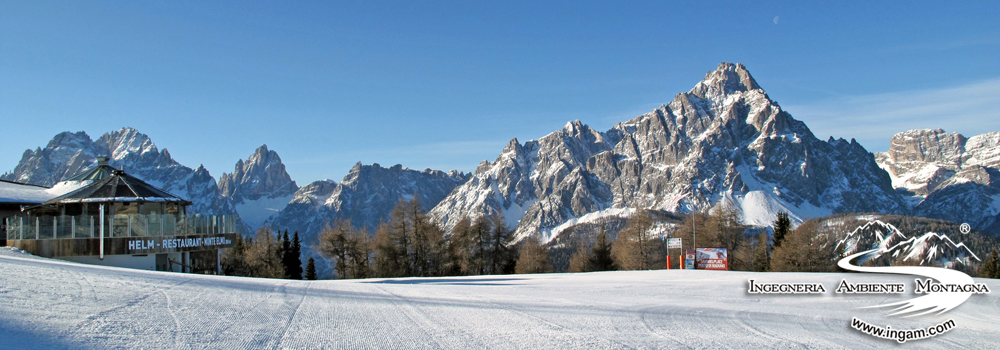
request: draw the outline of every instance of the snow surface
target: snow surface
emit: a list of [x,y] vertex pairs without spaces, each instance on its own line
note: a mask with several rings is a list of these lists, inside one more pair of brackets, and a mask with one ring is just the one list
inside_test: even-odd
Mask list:
[[805,202],[797,206],[782,199],[777,193],[781,193],[777,185],[763,181],[754,176],[754,171],[748,166],[744,164],[737,166],[737,170],[740,174],[743,182],[751,190],[744,194],[729,192],[724,193],[725,198],[742,212],[742,219],[744,224],[758,226],[771,226],[777,218],[777,213],[781,211],[788,213],[793,225],[796,226],[812,218],[828,216],[834,212],[830,209],[825,207],[817,207]]
[[291,195],[272,198],[268,197],[264,197],[254,200],[246,200],[235,205],[236,211],[244,221],[248,225],[255,231],[259,228],[263,226],[277,215],[282,210],[287,206],[294,197],[294,194]]
[[[911,318],[888,318],[886,310],[860,308],[913,297],[909,294],[884,296],[833,294],[842,278],[854,283],[903,283],[912,291],[912,278],[892,275],[831,273],[761,273],[683,270],[356,280],[350,281],[297,281],[196,275],[93,266],[35,257],[0,248],[0,347],[21,349],[84,348],[371,348],[438,349],[498,348],[502,349],[601,348],[993,348],[1000,342],[1000,302],[995,294],[975,295],[957,308],[942,315]],[[853,316],[875,325],[904,329],[923,328],[953,319],[958,327],[938,337],[899,344],[862,334],[848,326]],[[823,295],[768,295],[747,293],[748,278],[761,282],[821,282],[829,292]],[[1000,290],[1000,281],[976,279],[994,291]]]
[[54,198],[73,191],[92,183],[89,181],[68,181],[60,182],[51,188],[0,181],[0,202],[19,203],[41,203]]
[[577,224],[592,223],[598,223],[601,219],[609,217],[631,217],[635,212],[635,208],[609,208],[604,210],[588,213],[578,218],[572,218],[563,223],[548,230],[543,229],[539,232],[543,239],[542,243],[547,244],[557,237],[559,233]]

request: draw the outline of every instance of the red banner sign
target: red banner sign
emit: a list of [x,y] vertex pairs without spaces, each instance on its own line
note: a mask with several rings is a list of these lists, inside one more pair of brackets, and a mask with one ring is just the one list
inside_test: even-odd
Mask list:
[[717,270],[728,270],[728,253],[726,248],[696,248],[696,269]]

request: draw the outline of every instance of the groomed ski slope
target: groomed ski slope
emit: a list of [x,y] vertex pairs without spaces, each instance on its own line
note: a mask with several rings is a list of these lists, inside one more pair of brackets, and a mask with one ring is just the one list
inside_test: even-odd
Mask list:
[[[331,281],[294,281],[194,275],[91,266],[34,257],[2,248],[0,258],[0,349],[98,348],[144,348],[211,349],[276,348],[515,349],[748,348],[949,348],[996,348],[1000,342],[1000,282],[993,280],[976,279],[987,284],[994,294],[973,296],[958,308],[939,316],[904,319],[885,317],[885,310],[856,308],[911,296],[845,296],[832,293],[842,278],[854,283],[905,282],[907,291],[913,290],[911,277],[865,274],[754,273],[705,271],[656,271]],[[849,327],[852,316],[879,326],[891,325],[893,329],[922,328],[953,319],[957,328],[937,337],[902,344],[865,335]],[[826,295],[752,295],[746,293],[749,278],[762,282],[823,282],[828,291]]]

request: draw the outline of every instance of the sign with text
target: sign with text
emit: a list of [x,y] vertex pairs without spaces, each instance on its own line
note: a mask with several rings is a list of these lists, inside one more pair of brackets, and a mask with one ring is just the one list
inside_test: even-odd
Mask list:
[[696,255],[694,250],[686,250],[685,253],[685,269],[694,269],[695,267],[695,255]]
[[183,251],[193,251],[211,249],[225,248],[233,246],[234,234],[216,234],[214,235],[192,236],[145,237],[135,237],[127,240],[127,252],[130,254],[142,254]]
[[667,245],[668,249],[678,249],[682,248],[682,239],[680,238],[671,238],[667,240]]
[[728,253],[726,248],[696,248],[696,269],[717,270],[728,270]]
[[136,255],[201,251],[234,247],[237,233],[220,234],[172,236],[109,237],[104,238],[103,244],[101,238],[47,239],[8,240],[7,244],[43,257],[98,256],[102,253],[106,255]]

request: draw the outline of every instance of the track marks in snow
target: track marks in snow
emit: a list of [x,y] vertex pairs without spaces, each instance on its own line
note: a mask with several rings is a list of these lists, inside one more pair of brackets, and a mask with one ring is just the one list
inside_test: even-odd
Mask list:
[[170,316],[174,323],[174,328],[173,332],[175,348],[180,348],[184,344],[181,340],[180,334],[181,330],[181,325],[175,313],[171,309],[171,301],[169,296],[164,290],[156,288],[163,295],[166,302],[164,308]]
[[390,298],[391,303],[413,324],[420,328],[423,333],[423,337],[419,337],[421,341],[426,344],[433,344],[435,348],[446,348],[437,340],[445,336],[439,323],[432,321],[424,311],[413,305],[411,301],[395,294],[377,285],[372,285],[376,288]]
[[[12,259],[0,256],[0,336],[6,345],[21,347],[246,349],[251,348],[351,348],[461,349],[472,348],[518,349],[527,348],[855,348],[894,347],[896,343],[867,337],[848,327],[852,315],[874,324],[889,324],[898,329],[912,329],[939,321],[931,318],[912,321],[883,318],[881,313],[856,308],[877,303],[878,297],[752,296],[745,294],[747,277],[777,282],[819,281],[832,286],[846,274],[764,274],[700,271],[658,271],[519,276],[477,276],[450,278],[341,281],[297,281],[176,274],[92,267],[40,260]],[[942,319],[954,318],[959,328],[933,339],[907,342],[906,348],[991,347],[1000,342],[1000,331],[994,326],[1000,305],[996,296],[974,297]],[[852,274],[848,277],[863,283],[882,279]],[[976,280],[990,284],[991,289],[1000,290],[996,280]]]
[[[295,317],[303,302],[307,296],[310,284],[306,284],[297,302],[294,303],[294,307],[290,307],[291,311],[286,321],[283,329],[283,333],[279,339],[276,345],[279,349],[284,341],[289,335],[292,323],[295,319]],[[288,295],[286,290],[287,284],[282,285],[282,293],[286,301],[286,305],[288,305],[287,300]]]

